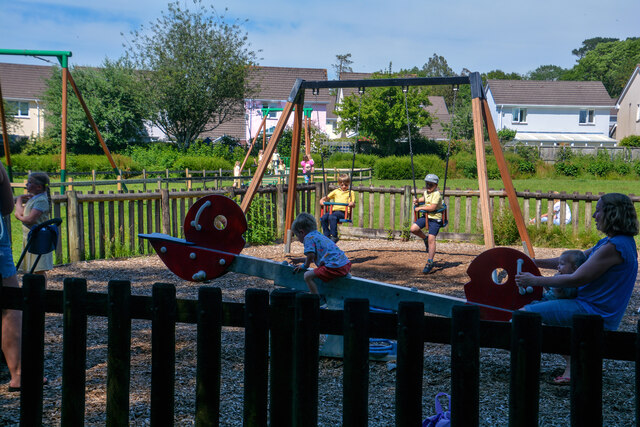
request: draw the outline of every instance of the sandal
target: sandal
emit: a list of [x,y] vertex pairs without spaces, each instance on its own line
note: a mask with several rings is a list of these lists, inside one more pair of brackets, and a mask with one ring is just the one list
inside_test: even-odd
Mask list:
[[570,377],[566,377],[561,375],[562,376],[555,377],[553,380],[553,384],[558,385],[569,385],[571,381]]

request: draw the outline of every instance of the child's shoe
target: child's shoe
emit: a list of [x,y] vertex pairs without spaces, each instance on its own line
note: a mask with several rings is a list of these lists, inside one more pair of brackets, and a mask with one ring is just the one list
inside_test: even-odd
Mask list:
[[320,296],[320,304],[319,308],[322,309],[327,309],[328,307],[326,298],[324,296]]
[[336,243],[340,240],[339,239],[337,236],[333,236],[329,238],[335,243]]
[[434,266],[434,262],[432,261],[428,261],[425,266],[423,270],[423,273],[426,274],[430,273],[432,270]]

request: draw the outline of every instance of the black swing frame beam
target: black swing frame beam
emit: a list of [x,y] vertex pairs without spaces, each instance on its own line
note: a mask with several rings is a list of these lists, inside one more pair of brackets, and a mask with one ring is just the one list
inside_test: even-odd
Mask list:
[[285,225],[285,252],[290,253],[291,235],[291,226],[295,212],[297,173],[301,139],[302,118],[305,90],[352,88],[420,86],[451,85],[470,85],[471,89],[475,147],[478,173],[480,207],[482,216],[485,247],[489,249],[495,246],[493,234],[483,133],[483,125],[486,125],[491,145],[498,165],[508,198],[525,251],[531,257],[535,256],[513,185],[500,144],[485,95],[480,74],[474,71],[467,76],[447,77],[370,79],[348,80],[308,81],[298,78],[295,82],[281,116],[265,149],[262,162],[258,167],[241,204],[242,212],[247,212],[277,145],[291,114],[294,113],[294,122],[288,186]]

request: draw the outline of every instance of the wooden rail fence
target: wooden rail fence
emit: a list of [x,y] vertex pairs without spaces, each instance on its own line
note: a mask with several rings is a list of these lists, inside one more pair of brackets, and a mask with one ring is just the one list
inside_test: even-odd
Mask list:
[[[151,245],[136,236],[140,233],[158,232],[184,238],[182,227],[187,210],[198,198],[210,194],[225,194],[240,202],[247,189],[228,187],[223,189],[177,191],[164,188],[151,192],[107,193],[84,193],[73,191],[52,196],[54,216],[63,218],[63,232],[55,256],[55,263],[151,253]],[[352,224],[339,227],[342,237],[355,237],[393,239],[410,238],[408,227],[413,220],[412,189],[408,186],[400,188],[388,187],[356,186],[357,199]],[[540,223],[539,218],[545,213],[552,217],[554,200],[560,199],[561,229],[569,228],[574,233],[595,229],[592,215],[600,195],[539,192],[517,192],[524,218],[537,218],[536,227],[555,227],[552,222]],[[479,240],[483,234],[478,190],[447,189],[445,200],[449,208],[449,224],[440,234],[440,238],[460,241]],[[248,212],[248,218],[263,216],[267,226],[273,228],[275,236],[283,237],[287,185],[281,185],[260,187],[258,198],[262,204],[260,211]],[[323,193],[322,182],[299,184],[296,212],[307,211],[320,218],[319,201]],[[489,190],[493,210],[509,208],[506,193],[501,190]],[[570,224],[564,223],[565,205],[570,207],[572,215]],[[636,205],[640,207],[640,196],[629,195]]]
[[[575,316],[572,328],[542,326],[539,314],[516,312],[512,323],[480,321],[477,306],[454,306],[451,318],[426,316],[421,302],[400,302],[397,313],[370,313],[367,299],[347,299],[343,311],[320,310],[318,296],[279,289],[270,294],[263,290],[246,290],[245,303],[223,303],[220,288],[200,287],[198,300],[176,299],[176,288],[170,284],[154,284],[151,297],[132,295],[129,281],[109,281],[107,294],[87,292],[86,279],[64,279],[64,291],[46,290],[43,276],[25,275],[23,288],[0,288],[0,308],[23,310],[21,425],[40,425],[43,420],[43,378],[45,313],[62,313],[64,325],[61,403],[61,425],[81,427],[84,423],[88,316],[108,317],[106,400],[106,425],[125,425],[129,424],[129,393],[131,377],[137,374],[130,369],[132,318],[152,321],[151,339],[152,347],[150,412],[151,425],[172,425],[174,418],[174,390],[176,378],[176,350],[175,329],[178,322],[197,326],[197,356],[194,423],[199,426],[241,421],[220,419],[222,327],[245,328],[243,424],[250,426],[296,426],[312,426],[318,423],[318,388],[319,336],[326,333],[344,335],[344,351],[342,424],[346,426],[366,426],[368,421],[368,339],[372,336],[398,340],[395,398],[395,426],[420,426],[423,418],[422,400],[424,343],[450,344],[451,362],[452,427],[480,425],[480,348],[493,348],[510,350],[509,426],[538,426],[541,353],[571,354],[572,358],[572,378],[570,398],[570,417],[572,426],[603,425],[602,388],[602,359],[637,361],[640,357],[640,333],[604,331],[600,316]],[[639,399],[636,391],[636,425],[640,422]],[[636,367],[636,390],[640,383]]]

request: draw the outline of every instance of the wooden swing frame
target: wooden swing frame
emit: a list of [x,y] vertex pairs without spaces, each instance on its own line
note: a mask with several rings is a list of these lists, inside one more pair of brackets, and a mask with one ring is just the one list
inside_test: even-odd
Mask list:
[[[535,256],[513,185],[485,95],[480,74],[474,71],[467,76],[453,77],[376,79],[358,80],[308,81],[301,79],[296,80],[274,131],[269,140],[262,159],[241,204],[242,211],[246,214],[258,188],[284,129],[292,113],[294,113],[293,133],[291,151],[291,165],[297,165],[299,160],[305,89],[317,90],[322,89],[373,87],[450,85],[470,84],[472,101],[472,112],[479,192],[480,206],[482,216],[484,240],[486,249],[495,248],[491,213],[486,160],[484,147],[483,126],[487,128],[490,143],[495,156],[509,202],[525,252],[531,257]],[[294,218],[296,198],[297,167],[291,167],[289,175],[285,222],[285,252],[290,253],[291,237],[291,225]]]

